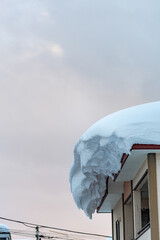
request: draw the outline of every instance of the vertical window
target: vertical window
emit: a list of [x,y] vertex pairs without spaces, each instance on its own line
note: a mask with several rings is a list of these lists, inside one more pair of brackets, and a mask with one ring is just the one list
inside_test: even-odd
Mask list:
[[148,185],[148,179],[141,188],[140,190],[141,194],[141,223],[143,229],[150,221],[149,210],[149,200]]
[[120,220],[116,221],[116,240],[120,240],[120,221],[118,221]]
[[135,218],[135,227],[137,235],[138,236],[143,233],[143,232],[150,224],[150,218],[149,201],[148,182],[148,177],[147,170],[146,172],[142,178],[140,180],[134,190],[134,200]]

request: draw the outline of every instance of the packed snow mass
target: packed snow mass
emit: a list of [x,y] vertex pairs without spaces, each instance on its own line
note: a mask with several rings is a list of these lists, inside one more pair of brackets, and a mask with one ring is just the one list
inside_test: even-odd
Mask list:
[[10,232],[9,228],[5,225],[4,224],[0,224],[0,233],[10,233]]
[[81,209],[91,218],[96,209],[99,205],[103,196],[104,196],[106,188],[106,179],[108,176],[113,178],[113,174],[117,174],[121,166],[121,158],[124,153],[130,154],[130,150],[133,144],[160,144],[160,101],[136,106],[122,110],[107,116],[97,122],[84,133],[77,143],[74,150],[74,159],[70,171],[70,184],[73,197],[79,209]]

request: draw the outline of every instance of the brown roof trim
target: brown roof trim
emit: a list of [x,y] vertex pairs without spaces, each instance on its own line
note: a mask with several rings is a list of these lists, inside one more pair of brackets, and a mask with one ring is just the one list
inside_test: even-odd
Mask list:
[[[133,144],[133,145],[130,151],[135,150],[144,150],[151,149],[149,150],[153,149],[151,150],[156,149],[160,149],[160,145],[152,144]],[[117,174],[114,174],[114,181],[115,181],[124,165],[129,155],[129,154],[124,153],[122,156],[121,161],[121,168]],[[98,213],[102,205],[108,194],[108,183],[109,177],[107,177],[106,184],[106,190],[104,195],[99,206],[97,208],[97,213]]]
[[97,213],[98,213],[102,205],[108,194],[108,185],[109,177],[107,177],[106,182],[106,190],[104,195],[99,206],[97,208]]
[[[135,150],[145,150],[149,149],[147,150],[151,149],[149,150],[153,149],[151,150],[156,149],[160,149],[160,145],[150,144],[133,144],[133,146],[132,146],[130,151]],[[121,168],[117,174],[114,174],[114,181],[115,181],[124,165],[129,155],[130,154],[124,154],[122,155],[121,164]]]
[[160,149],[160,145],[152,144],[134,144],[131,149],[131,151],[134,150],[138,150],[153,149]]
[[129,155],[130,154],[123,154],[121,160],[121,168],[116,175],[115,173],[114,176],[114,182],[118,176],[126,161]]

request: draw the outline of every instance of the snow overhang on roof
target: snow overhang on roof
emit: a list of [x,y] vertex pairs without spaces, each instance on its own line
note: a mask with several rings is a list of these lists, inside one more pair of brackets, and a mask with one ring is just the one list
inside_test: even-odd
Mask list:
[[[70,180],[71,190],[75,201],[78,207],[84,210],[85,214],[92,218],[92,213],[94,213],[96,208],[99,206],[106,191],[106,180],[108,177],[113,178],[114,175],[118,173],[121,168],[121,159],[124,153],[129,156],[125,165],[127,168],[127,163],[132,156],[131,151],[133,144],[147,144],[160,145],[160,101],[137,106],[120,111],[110,115],[102,119],[96,123],[85,132],[76,145],[74,151],[74,160],[70,172]],[[123,177],[119,174],[116,181],[118,185],[118,178]],[[109,187],[113,190],[114,190],[113,187]],[[113,185],[111,181],[109,184]],[[134,157],[134,163],[136,161]]]

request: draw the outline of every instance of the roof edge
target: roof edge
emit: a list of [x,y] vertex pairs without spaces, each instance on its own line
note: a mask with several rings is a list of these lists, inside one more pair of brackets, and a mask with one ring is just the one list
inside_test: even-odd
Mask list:
[[[135,150],[144,150],[148,149],[153,150],[153,149],[157,150],[155,149],[160,149],[160,145],[156,144],[133,144],[130,151]],[[118,176],[125,163],[126,162],[129,155],[129,154],[124,153],[122,156],[121,161],[121,168],[117,174],[114,174],[114,181],[116,181],[116,179]],[[107,177],[106,184],[106,190],[104,196],[103,196],[99,206],[97,208],[97,213],[99,213],[99,211],[105,200],[108,194],[108,183],[109,177]]]

